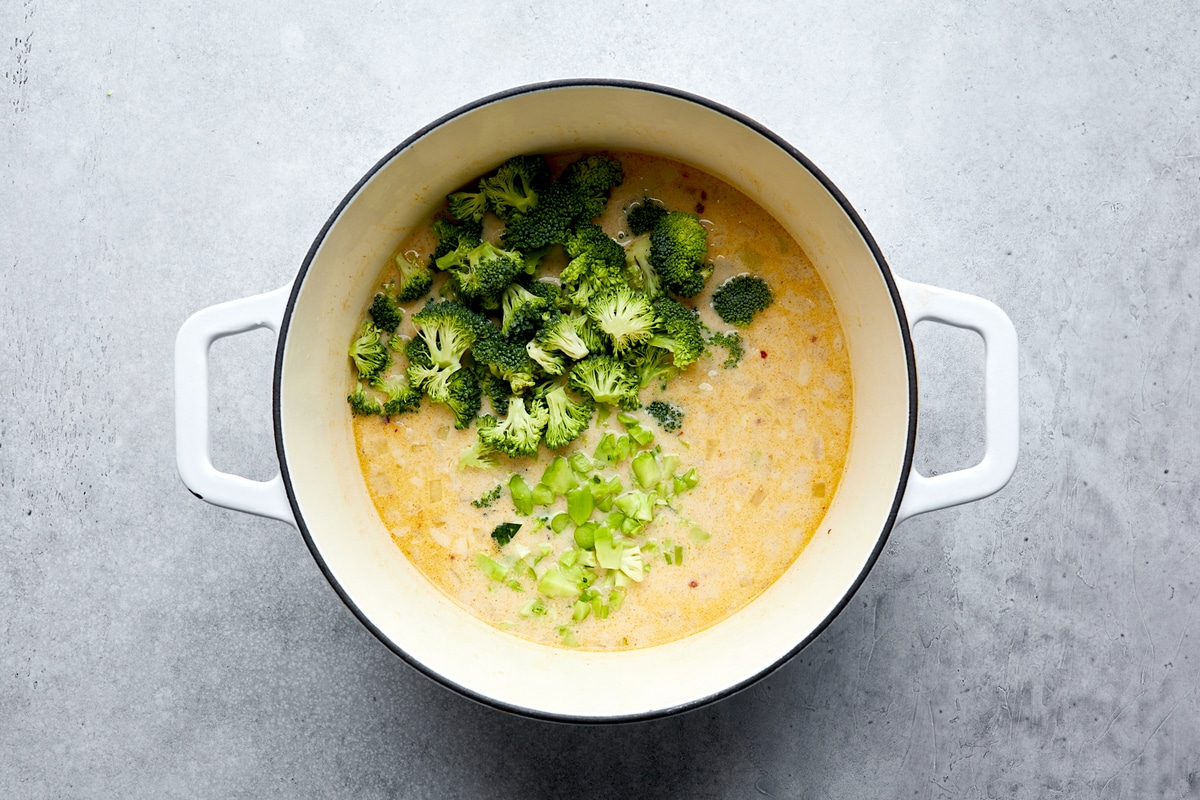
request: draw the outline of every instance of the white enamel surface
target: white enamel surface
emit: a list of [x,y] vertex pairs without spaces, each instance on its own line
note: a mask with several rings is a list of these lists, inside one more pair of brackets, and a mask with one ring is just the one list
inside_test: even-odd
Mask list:
[[[816,178],[778,146],[736,121],[689,101],[641,90],[606,87],[547,89],[493,103],[450,120],[396,155],[357,193],[325,237],[300,288],[287,334],[280,397],[284,453],[300,514],[326,567],[351,600],[384,637],[428,669],[473,692],[511,706],[562,716],[617,717],[655,712],[704,698],[750,679],[795,648],[828,617],[860,576],[883,532],[901,479],[910,416],[908,379],[900,323],[877,264],[851,220]],[[838,307],[850,352],[855,385],[854,425],[845,475],[819,534],[784,577],[754,602],[723,623],[674,643],[636,651],[593,654],[530,644],[485,625],[441,595],[414,570],[393,545],[368,496],[359,468],[345,401],[350,382],[345,346],[368,300],[383,259],[446,193],[516,153],[604,147],[658,153],[695,165],[739,187],[775,215],[809,253]]]

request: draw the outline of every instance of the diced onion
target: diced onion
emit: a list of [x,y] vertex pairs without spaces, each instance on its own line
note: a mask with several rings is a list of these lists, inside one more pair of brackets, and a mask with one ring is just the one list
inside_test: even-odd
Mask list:
[[442,498],[442,481],[434,479],[428,482],[429,502],[439,502]]

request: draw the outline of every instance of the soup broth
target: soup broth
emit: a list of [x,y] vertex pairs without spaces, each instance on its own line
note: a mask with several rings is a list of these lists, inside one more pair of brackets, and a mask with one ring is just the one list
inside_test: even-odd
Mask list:
[[[736,189],[691,167],[650,155],[618,152],[625,176],[597,223],[619,242],[629,240],[624,209],[648,195],[668,208],[697,214],[709,232],[707,253],[715,268],[702,294],[685,301],[714,332],[732,330],[712,311],[711,293],[729,277],[749,272],[766,280],[775,301],[740,332],[745,353],[737,367],[725,368],[726,353],[719,346],[661,386],[657,381],[640,391],[642,403],[666,400],[684,409],[680,430],[666,432],[642,410],[633,412],[666,454],[677,455],[684,468],[695,467],[699,485],[676,499],[673,511],[656,515],[649,533],[658,545],[645,562],[652,567],[644,580],[627,588],[622,606],[607,618],[572,619],[571,606],[547,600],[545,613],[522,615],[535,595],[526,586],[521,592],[486,576],[476,565],[476,553],[499,557],[491,532],[502,521],[523,523],[513,541],[528,549],[547,544],[556,556],[570,546],[571,528],[556,534],[550,525],[516,514],[506,488],[491,506],[477,509],[471,502],[517,473],[535,486],[552,457],[581,451],[591,455],[604,432],[623,432],[615,412],[599,420],[579,439],[556,454],[542,445],[537,458],[498,457],[495,470],[459,469],[459,455],[476,441],[476,429],[455,430],[453,414],[443,405],[424,402],[419,412],[390,417],[355,417],[354,433],[367,488],[398,549],[442,592],[488,623],[530,640],[550,645],[568,643],[584,649],[623,649],[653,646],[686,636],[722,620],[750,602],[788,569],[814,534],[837,487],[847,451],[852,411],[851,373],[841,327],[827,291],[806,255],[776,220]],[[400,244],[398,252],[415,251],[426,257],[436,242],[427,225]],[[551,166],[559,169],[579,154],[550,156]],[[391,265],[380,275],[380,285],[396,277]],[[413,335],[408,313],[398,334]]]

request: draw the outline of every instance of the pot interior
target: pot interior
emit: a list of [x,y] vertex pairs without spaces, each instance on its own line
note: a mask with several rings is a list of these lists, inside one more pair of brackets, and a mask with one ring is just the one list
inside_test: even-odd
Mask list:
[[[539,715],[576,719],[613,719],[652,715],[694,704],[749,682],[783,660],[822,628],[863,578],[888,530],[903,481],[913,421],[907,338],[885,268],[839,200],[801,159],[750,124],[696,100],[643,87],[604,85],[545,86],[484,102],[439,122],[394,152],[353,192],[316,244],[299,277],[285,331],[276,392],[281,460],[302,528],[319,563],[353,609],[388,645],[440,680],[489,702]],[[518,153],[607,148],[648,152],[693,165],[735,186],[772,213],[803,247],[829,289],[845,334],[854,381],[853,425],[845,472],[818,534],[782,578],[749,605],[716,626],[669,644],[623,652],[581,652],[535,645],[486,625],[445,597],[408,563],[379,519],[360,472],[345,397],[352,388],[346,346],[373,289],[384,259],[453,189]]]

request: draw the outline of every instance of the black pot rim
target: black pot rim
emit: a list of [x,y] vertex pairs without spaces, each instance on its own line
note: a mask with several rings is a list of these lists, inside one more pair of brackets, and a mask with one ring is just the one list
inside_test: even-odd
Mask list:
[[[849,603],[877,561],[894,526],[912,465],[916,434],[917,406],[917,378],[913,345],[901,297],[884,256],[855,209],[836,186],[807,157],[775,133],[753,119],[707,98],[656,84],[624,80],[594,79],[568,79],[528,84],[493,94],[462,106],[419,129],[383,157],[343,197],[321,229],[307,253],[295,279],[279,329],[273,377],[273,420],[276,449],[284,486],[297,525],[315,561],[336,593],[361,623],[398,656],[425,676],[462,696],[492,708],[539,720],[576,724],[610,724],[649,721],[694,710],[736,694],[780,669],[823,632]],[[694,103],[734,119],[777,145],[816,177],[844,210],[868,246],[890,294],[900,328],[905,353],[909,392],[909,416],[905,452],[896,494],[873,551],[849,590],[820,624],[794,648],[750,678],[706,696],[675,706],[648,712],[613,717],[564,715],[504,703],[450,680],[415,659],[387,637],[352,600],[325,563],[300,512],[287,463],[281,425],[281,386],[284,347],[298,294],[317,251],[334,223],[361,188],[397,154],[452,119],[487,105],[521,95],[550,90],[586,87],[619,88],[661,94]]]

